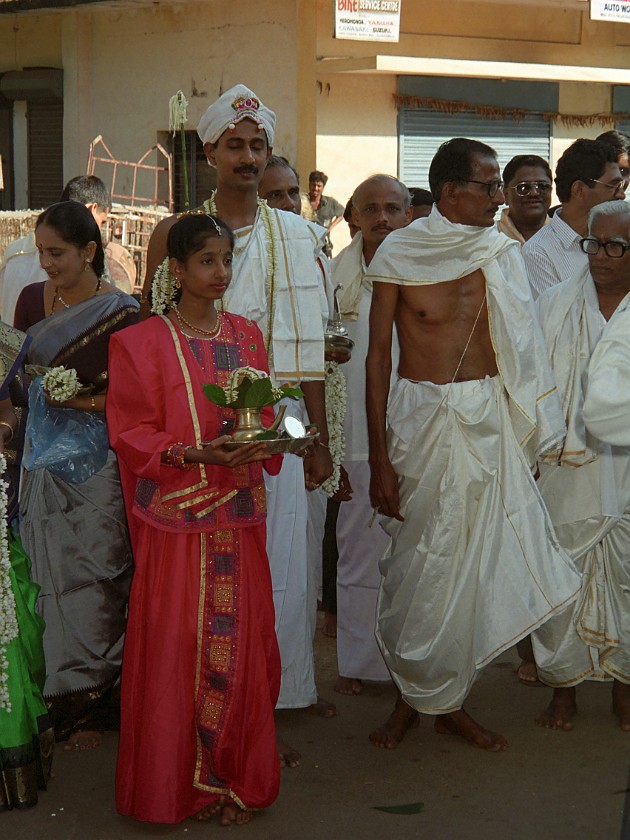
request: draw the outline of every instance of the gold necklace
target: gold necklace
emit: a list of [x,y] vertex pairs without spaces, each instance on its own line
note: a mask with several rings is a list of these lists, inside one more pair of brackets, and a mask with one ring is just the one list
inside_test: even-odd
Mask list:
[[194,325],[187,321],[180,312],[177,306],[173,306],[173,309],[180,324],[180,326],[184,326],[193,331],[212,339],[216,338],[220,334],[222,325],[221,314],[218,310],[216,313],[216,321],[214,326],[210,331]]

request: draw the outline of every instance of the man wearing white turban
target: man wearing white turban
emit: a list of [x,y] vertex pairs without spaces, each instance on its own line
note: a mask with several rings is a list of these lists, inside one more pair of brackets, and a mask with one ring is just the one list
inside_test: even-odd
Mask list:
[[[282,663],[282,681],[278,708],[314,708],[320,712],[315,684],[312,646],[316,593],[310,591],[307,563],[307,490],[315,490],[332,473],[324,399],[324,330],[329,310],[317,260],[323,248],[324,230],[294,214],[271,208],[256,195],[274,139],[275,115],[247,86],[235,85],[208,107],[197,128],[209,163],[217,171],[217,188],[200,210],[219,216],[235,233],[232,281],[222,303],[225,309],[255,321],[263,333],[272,377],[276,384],[299,382],[304,394],[304,404],[288,400],[287,411],[319,425],[321,446],[305,460],[286,454],[279,476],[266,476],[267,502],[267,546],[273,583],[277,633]],[[143,299],[147,300],[154,272],[166,256],[166,237],[177,216],[159,222],[150,239]],[[281,745],[280,762],[295,765],[300,756]],[[325,703],[324,713],[335,714],[334,707]]]

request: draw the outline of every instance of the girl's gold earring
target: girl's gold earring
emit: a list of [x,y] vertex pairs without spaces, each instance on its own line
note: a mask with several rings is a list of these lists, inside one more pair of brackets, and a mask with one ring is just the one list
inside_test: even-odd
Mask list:
[[176,277],[175,282],[175,287],[176,289],[180,289],[181,287],[181,282],[179,278],[180,277]]

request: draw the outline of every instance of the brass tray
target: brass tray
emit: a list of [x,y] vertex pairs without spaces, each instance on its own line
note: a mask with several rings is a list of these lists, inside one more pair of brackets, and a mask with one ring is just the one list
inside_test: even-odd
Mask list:
[[266,440],[228,441],[224,444],[227,449],[233,450],[256,443],[263,442],[267,444],[268,451],[272,454],[282,454],[286,453],[301,454],[309,445],[318,439],[319,433],[312,435],[308,435],[297,438],[285,437],[276,439]]

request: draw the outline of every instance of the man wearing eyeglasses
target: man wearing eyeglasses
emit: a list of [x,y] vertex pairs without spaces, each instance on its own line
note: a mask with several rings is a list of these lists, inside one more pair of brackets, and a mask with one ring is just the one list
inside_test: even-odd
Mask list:
[[504,189],[507,207],[503,210],[498,223],[498,229],[510,237],[523,244],[533,236],[549,221],[548,212],[551,203],[552,185],[552,174],[548,163],[542,158],[536,155],[518,155],[510,160],[503,170]]
[[[622,373],[629,366],[620,362],[616,343],[604,340],[620,314],[621,340],[627,342],[627,309],[630,290],[630,206],[624,200],[599,204],[590,211],[588,235],[580,242],[591,268],[544,293],[538,301],[542,327],[563,404],[568,431],[566,442],[541,457],[539,486],[561,543],[583,575],[579,600],[538,629],[532,637],[540,679],[555,690],[550,705],[536,718],[539,726],[567,731],[573,729],[576,710],[576,686],[585,680],[612,681],[613,708],[622,730],[630,732],[630,604],[627,599],[630,580],[630,444],[628,413],[620,410],[628,390]],[[602,416],[616,418],[610,433],[611,423],[601,422]]]
[[524,244],[523,253],[529,281],[535,297],[547,289],[582,272],[587,264],[587,258],[580,246],[581,239],[586,236],[588,214],[593,207],[606,201],[623,199],[629,181],[621,174],[616,153],[612,146],[595,140],[577,139],[563,154],[557,164],[555,181],[557,194],[561,204],[549,223]]
[[[428,217],[389,234],[373,258],[366,276],[373,284],[369,348],[366,366],[371,500],[393,542],[380,566],[383,579],[378,606],[377,639],[400,693],[396,707],[382,730],[392,737],[374,741],[377,746],[394,747],[421,713],[435,716],[435,730],[459,735],[482,749],[499,752],[508,746],[504,736],[481,727],[463,707],[477,673],[500,653],[525,636],[578,593],[580,578],[557,541],[533,475],[538,454],[563,438],[563,419],[527,282],[519,244],[496,230],[495,216],[505,197],[495,150],[477,141],[459,137],[442,145],[432,161],[428,178],[436,203]],[[390,391],[391,347],[394,323],[400,340],[399,377]]]

